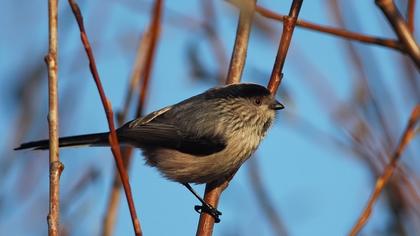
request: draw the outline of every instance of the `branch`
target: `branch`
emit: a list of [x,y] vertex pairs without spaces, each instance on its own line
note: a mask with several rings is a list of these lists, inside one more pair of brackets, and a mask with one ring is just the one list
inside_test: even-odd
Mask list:
[[283,31],[280,42],[277,55],[268,86],[267,87],[273,95],[275,94],[281,82],[283,76],[282,73],[283,68],[286,57],[291,40],[292,36],[294,30],[303,0],[293,0],[289,13],[289,15],[284,18]]
[[263,213],[265,214],[275,233],[275,235],[280,235],[284,236],[288,235],[286,228],[274,206],[264,186],[264,182],[261,178],[261,175],[258,164],[258,158],[254,157],[250,159],[249,169],[249,174],[251,183],[252,191],[255,195],[258,203],[262,209]]
[[407,18],[407,24],[408,28],[412,35],[414,32],[414,26],[415,14],[415,10],[416,0],[408,0]]
[[[256,0],[248,0],[246,1],[241,1],[241,6],[234,47],[230,63],[226,84],[238,83],[240,82],[244,67],[246,58],[248,43],[253,18]],[[210,183],[207,184],[205,190],[204,201],[216,208],[218,204],[221,194],[227,187],[231,179],[235,173],[233,173],[230,177],[221,184],[216,182]],[[203,211],[200,216],[198,225],[196,235],[204,236],[212,235],[214,224],[214,218],[210,215]]]
[[376,183],[375,188],[363,212],[360,216],[357,222],[352,229],[350,233],[351,236],[356,236],[366,223],[370,216],[373,208],[373,206],[379,197],[382,191],[392,175],[397,166],[397,162],[398,162],[402,153],[407,145],[410,141],[415,135],[415,127],[420,118],[420,104],[418,104],[413,110],[409,120],[406,128],[400,140],[400,142],[389,163],[386,167],[382,175],[377,179]]
[[392,0],[377,0],[375,1],[378,6],[383,12],[387,18],[394,30],[402,44],[405,46],[407,53],[413,61],[419,71],[420,69],[420,49],[411,33],[409,28]]
[[59,235],[60,211],[60,200],[59,196],[60,184],[60,177],[64,167],[59,159],[58,125],[58,109],[57,82],[58,76],[57,53],[57,46],[58,42],[57,37],[57,16],[58,0],[49,0],[48,3],[49,29],[49,51],[45,59],[48,69],[48,82],[49,112],[48,116],[49,128],[49,162],[50,166],[49,171],[49,185],[50,190],[49,201],[49,211],[47,219],[48,225],[48,234],[51,236]]
[[[136,112],[136,118],[141,116],[147,96],[149,86],[148,86],[150,78],[159,35],[160,32],[161,18],[163,7],[163,0],[156,0],[153,10],[152,19],[148,31],[144,33],[137,53],[137,57],[128,92],[125,102],[124,111],[119,117],[120,126],[125,121],[128,111],[133,90],[135,86],[140,85],[139,90],[140,90],[139,99]],[[119,204],[121,183],[116,173],[114,177],[112,191],[109,199],[107,212],[104,218],[103,230],[102,235],[112,235],[113,230],[115,225],[115,221],[117,213],[117,209]],[[129,167],[131,162],[132,147],[127,147],[123,149],[123,158],[126,171]],[[138,83],[140,78],[142,78],[142,83]]]
[[97,69],[93,52],[91,47],[84,27],[83,18],[79,8],[77,4],[72,0],[68,0],[79,27],[82,42],[89,60],[89,67],[96,85],[98,89],[103,107],[107,117],[108,125],[110,130],[109,141],[111,148],[124,188],[131,216],[135,234],[138,235],[142,235],[141,229],[140,222],[137,217],[131,191],[131,188],[126,170],[125,170],[123,161],[121,156],[121,152],[117,136],[115,130],[112,107],[110,101],[106,97],[105,93],[100,80],[99,73]]
[[[296,26],[320,32],[329,34],[351,40],[360,41],[358,42],[373,44],[394,49],[404,52],[404,47],[396,40],[380,38],[381,37],[370,36],[353,32],[338,28],[323,26],[299,19],[296,22]],[[261,15],[270,19],[284,22],[288,16],[282,15],[261,6],[257,6],[256,11]]]

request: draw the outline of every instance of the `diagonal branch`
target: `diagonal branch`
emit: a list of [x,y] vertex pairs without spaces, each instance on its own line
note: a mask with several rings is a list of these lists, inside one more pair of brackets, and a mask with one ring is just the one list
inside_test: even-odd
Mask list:
[[415,135],[415,127],[420,119],[420,104],[418,104],[413,110],[409,120],[406,128],[403,134],[399,144],[392,157],[390,162],[386,167],[382,175],[377,179],[376,183],[375,188],[363,212],[360,216],[357,222],[353,227],[350,233],[351,236],[356,236],[366,223],[370,216],[374,205],[386,185],[397,167],[398,162],[402,153],[410,141]]
[[[397,41],[392,39],[388,39],[372,36],[370,36],[354,32],[349,31],[339,28],[330,27],[316,24],[306,21],[299,19],[296,22],[296,26],[320,32],[329,34],[347,39],[358,41],[364,43],[374,44],[377,45],[394,49],[404,52],[404,47]],[[286,20],[287,16],[277,13],[261,6],[256,6],[256,12],[263,16],[273,20],[282,21],[282,22]]]
[[397,35],[399,39],[405,47],[408,54],[416,66],[419,71],[420,69],[420,48],[412,34],[404,19],[401,15],[397,8],[392,0],[377,0],[375,1],[378,6],[383,12]]
[[135,235],[142,235],[141,229],[140,222],[137,217],[134,204],[128,177],[127,173],[124,167],[123,161],[121,156],[121,152],[117,136],[115,130],[113,114],[112,107],[110,101],[106,97],[105,93],[100,80],[99,73],[97,69],[93,52],[91,47],[84,27],[83,18],[80,10],[77,4],[72,0],[68,0],[69,4],[71,7],[79,27],[82,42],[89,60],[89,66],[94,80],[99,92],[101,101],[103,105],[106,114],[108,125],[110,130],[109,141],[111,148],[124,188],[129,207],[134,229]]
[[270,79],[269,83],[267,87],[273,95],[277,90],[280,85],[282,78],[283,77],[282,72],[284,64],[293,33],[302,4],[304,0],[293,0],[289,13],[289,15],[284,18],[283,28],[283,32],[281,38],[275,62]]

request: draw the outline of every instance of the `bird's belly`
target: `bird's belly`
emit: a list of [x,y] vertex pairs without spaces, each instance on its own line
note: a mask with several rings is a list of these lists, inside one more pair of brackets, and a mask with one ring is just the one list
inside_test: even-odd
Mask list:
[[249,157],[256,149],[260,140],[250,140],[249,137],[238,136],[229,142],[224,150],[210,155],[197,157],[189,154],[180,152],[176,150],[159,148],[156,149],[144,150],[144,155],[146,159],[146,163],[157,168],[165,177],[173,181],[184,183],[198,183],[196,184],[208,183],[217,180],[222,180],[235,172]]

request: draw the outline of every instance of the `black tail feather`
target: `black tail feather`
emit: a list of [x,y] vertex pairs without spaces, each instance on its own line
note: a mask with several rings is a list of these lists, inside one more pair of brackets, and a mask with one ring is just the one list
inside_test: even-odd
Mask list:
[[[108,137],[108,132],[103,133],[98,133],[82,135],[63,137],[59,138],[59,147],[78,146],[82,145],[97,146],[109,146]],[[45,140],[41,140],[23,143],[18,147],[13,150],[31,149],[38,150],[42,150],[49,149],[49,140],[47,139]]]

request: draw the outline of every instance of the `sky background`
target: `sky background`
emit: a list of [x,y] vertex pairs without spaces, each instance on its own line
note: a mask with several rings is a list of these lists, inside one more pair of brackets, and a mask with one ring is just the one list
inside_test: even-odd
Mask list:
[[[0,181],[0,232],[5,235],[45,235],[47,231],[46,217],[48,210],[48,152],[10,152],[19,142],[48,138],[47,110],[47,76],[43,58],[47,51],[48,34],[47,1],[5,1],[0,10],[0,129],[4,135],[0,147],[0,158],[3,175]],[[277,120],[254,156],[257,160],[264,186],[289,235],[345,235],[356,221],[372,190],[374,178],[365,164],[356,158],[353,153],[345,152],[294,128],[287,119],[286,111],[280,111]],[[333,134],[339,133],[339,128],[332,123],[328,112],[336,109],[339,102],[353,97],[354,77],[358,75],[350,65],[342,39],[297,28],[295,31],[284,70],[283,91],[276,98],[286,106],[287,112],[298,114],[321,130]],[[185,52],[192,46],[211,73],[216,71],[218,65],[198,23],[204,19],[201,3],[197,1],[165,1],[163,22],[152,74],[148,99],[145,109],[146,113],[180,101],[214,86],[216,82],[193,79],[191,73],[191,63]],[[139,39],[148,26],[152,2],[133,0],[79,1],[105,91],[116,112],[122,109]],[[60,136],[100,132],[108,128],[100,99],[88,69],[88,64],[79,37],[78,29],[67,2],[59,1],[59,94]],[[70,235],[98,235],[101,231],[102,221],[114,173],[114,161],[109,148],[60,149],[60,156],[65,168],[61,178],[61,193],[64,199],[70,199],[62,209],[62,224],[66,226]],[[193,235],[199,218],[193,208],[198,202],[182,185],[163,179],[155,169],[144,165],[140,152],[136,150],[130,173],[130,179],[137,210],[144,235]],[[215,225],[215,235],[274,235],[273,231],[259,206],[250,186],[249,162],[242,167],[222,196],[218,209],[223,212],[220,224]],[[387,112],[397,113],[400,120],[392,125],[397,140],[416,101],[407,101],[398,86],[401,72],[399,61],[402,57],[398,52],[377,46],[353,43],[361,52],[369,51],[374,58],[364,57],[365,69],[378,76],[389,90],[391,103]],[[281,23],[269,21],[275,32],[273,39],[254,27],[250,38],[248,54],[243,81],[267,85],[277,50],[281,29]],[[351,20],[347,28],[358,32],[390,38],[394,38],[394,34],[373,1],[360,1],[350,4],[339,1],[345,16]],[[226,57],[230,58],[236,30],[237,11],[224,1],[214,1],[217,18],[217,32],[223,42]],[[317,75],[309,71],[302,60],[308,60],[321,71],[332,87],[336,100],[330,100],[328,108],[313,97],[314,86],[307,82]],[[328,7],[329,1],[304,1],[299,17],[316,23],[328,25],[337,25]],[[364,231],[368,236],[386,229],[390,210],[380,200]],[[132,228],[126,201],[122,198],[115,235],[131,235]],[[92,170],[99,175],[86,189],[75,195],[70,191],[84,174]],[[285,15],[290,8],[290,1],[266,1],[257,3]],[[32,121],[23,137],[15,136],[21,113],[30,112]],[[28,90],[19,90],[29,77],[40,77]],[[23,112],[18,102],[26,98],[33,110]],[[411,155],[412,159],[404,160],[418,171],[420,162]],[[411,144],[408,152],[419,154],[419,147]],[[194,186],[199,193],[204,193],[204,186]],[[370,67],[369,60],[376,60],[376,67]],[[179,15],[188,16],[188,20],[179,20]],[[412,143],[419,144],[418,136]],[[417,14],[415,22],[420,22]]]

